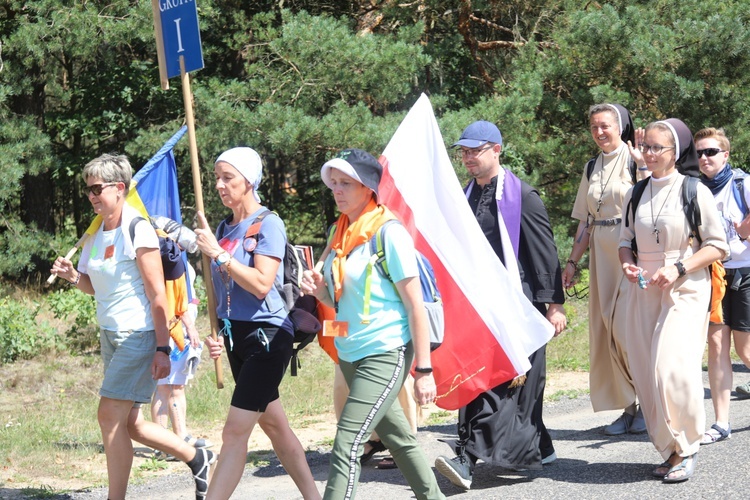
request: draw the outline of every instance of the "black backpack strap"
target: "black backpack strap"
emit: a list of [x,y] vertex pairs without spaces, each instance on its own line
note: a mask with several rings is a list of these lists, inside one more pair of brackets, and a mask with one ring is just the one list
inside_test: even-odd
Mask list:
[[132,244],[134,249],[135,229],[138,223],[144,220],[146,220],[145,218],[139,215],[139,216],[133,218],[131,221],[129,228],[129,233],[131,241],[131,246]]
[[[625,226],[629,228],[629,223],[630,219],[635,220],[636,211],[646,187],[651,177],[648,177],[635,183],[632,189],[631,198],[623,214],[625,221]],[[631,249],[637,256],[637,244],[635,235],[631,241]]]
[[689,225],[691,233],[691,237],[695,237],[699,244],[702,244],[702,239],[700,235],[699,228],[702,223],[700,207],[697,201],[697,185],[700,180],[695,177],[686,177],[683,182],[682,195],[683,209]]
[[650,177],[647,178],[635,183],[632,189],[632,195],[624,214],[625,222],[625,226],[629,227],[629,219],[635,220],[636,211],[646,187],[646,186],[650,179]]
[[586,165],[586,177],[589,181],[592,174],[595,167],[597,156],[595,156],[589,160],[588,161]]
[[745,198],[744,191],[744,177],[739,177],[735,176],[733,180],[734,184],[734,195],[739,207],[742,211],[743,217],[746,217],[750,211]]

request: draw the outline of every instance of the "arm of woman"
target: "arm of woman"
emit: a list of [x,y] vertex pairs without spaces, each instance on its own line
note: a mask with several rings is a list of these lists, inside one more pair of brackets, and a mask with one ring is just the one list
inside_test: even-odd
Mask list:
[[[273,285],[281,259],[256,253],[254,257],[254,266],[246,266],[232,257],[229,263],[222,266],[224,272],[229,272],[235,283],[261,300],[265,298]],[[206,219],[202,212],[196,212],[200,227],[195,230],[197,243],[200,250],[214,260],[226,251],[219,244]]]
[[[258,254],[254,255],[254,266],[247,266],[239,262],[233,258],[231,260],[231,276],[235,283],[258,298],[259,300],[263,300],[273,287],[277,272],[281,262],[279,258]],[[228,264],[223,265],[226,268]]]
[[[158,248],[139,247],[136,251],[136,262],[143,280],[145,291],[151,306],[151,314],[153,319],[156,336],[157,346],[169,345],[169,334],[167,312],[167,299],[160,253]],[[152,363],[152,377],[156,380],[167,377],[170,371],[170,357],[165,353],[157,351],[154,355],[154,359]]]
[[[395,283],[396,288],[403,302],[406,311],[414,349],[416,366],[422,368],[431,367],[429,330],[428,329],[428,321],[423,302],[420,281],[418,277],[409,277]],[[432,373],[422,373],[416,372],[415,377],[414,390],[415,398],[419,404],[425,404],[434,401],[436,394],[436,387]]]
[[578,269],[578,263],[588,248],[590,239],[590,235],[586,228],[586,222],[582,220],[579,223],[571,252],[569,258],[564,267],[562,277],[563,286],[567,289],[575,285],[576,281],[575,276]]
[[88,274],[77,271],[70,260],[60,256],[55,261],[51,270],[51,272],[61,278],[65,279],[76,286],[80,290],[85,293],[91,295],[95,293]]
[[[697,188],[696,198],[700,209],[702,222],[698,229],[702,240],[701,248],[692,255],[681,262],[686,274],[705,268],[715,261],[725,259],[729,250],[721,216],[717,208],[712,194],[706,186],[699,184]],[[679,271],[676,265],[668,265],[659,269],[654,275],[651,280],[663,289],[673,284],[679,277]]]

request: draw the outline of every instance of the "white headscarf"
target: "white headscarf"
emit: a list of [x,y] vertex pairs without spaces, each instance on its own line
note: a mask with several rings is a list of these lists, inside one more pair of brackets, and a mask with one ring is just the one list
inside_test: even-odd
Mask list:
[[225,162],[233,166],[253,187],[253,194],[256,201],[260,203],[260,198],[258,194],[258,190],[262,177],[262,162],[258,153],[250,147],[237,147],[228,150],[221,154],[214,163]]

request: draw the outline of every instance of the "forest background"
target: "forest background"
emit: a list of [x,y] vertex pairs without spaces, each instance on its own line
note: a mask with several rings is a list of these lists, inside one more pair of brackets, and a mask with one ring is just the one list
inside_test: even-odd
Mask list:
[[[588,130],[587,109],[596,102],[619,102],[632,111],[637,127],[659,118],[680,117],[694,131],[706,126],[723,126],[732,141],[732,164],[745,167],[750,153],[750,84],[750,13],[744,0],[720,2],[648,0],[601,3],[564,0],[523,1],[267,0],[243,1],[201,0],[198,4],[205,68],[191,75],[206,212],[213,227],[226,214],[213,187],[213,160],[226,148],[243,145],[254,147],[264,159],[263,202],[283,217],[291,241],[321,246],[326,226],[336,218],[334,202],[320,180],[319,167],[342,147],[358,147],[379,154],[421,92],[430,96],[447,146],[454,142],[468,123],[481,118],[497,123],[504,135],[504,164],[540,190],[551,217],[561,256],[567,258],[575,225],[569,215],[585,162],[597,152]],[[71,247],[93,217],[79,172],[88,161],[104,152],[126,153],[137,170],[185,121],[180,79],[173,78],[167,91],[160,89],[151,5],[149,1],[5,0],[0,7],[0,298],[17,289],[40,290],[53,259]],[[193,221],[195,208],[187,141],[176,146],[184,220]],[[467,178],[457,157],[453,162],[462,182]]]
[[[336,218],[334,202],[320,180],[319,167],[343,147],[358,147],[379,154],[421,92],[429,95],[447,146],[456,141],[464,127],[478,118],[496,122],[504,135],[503,164],[540,190],[550,215],[561,258],[567,260],[576,224],[569,216],[586,161],[598,152],[588,129],[587,109],[596,102],[620,102],[632,112],[637,127],[668,116],[682,118],[693,131],[708,126],[724,127],[732,143],[732,165],[750,168],[750,11],[745,0],[717,2],[652,0],[603,2],[563,0],[415,0],[197,0],[205,68],[191,74],[204,200],[212,228],[227,214],[214,190],[213,161],[222,151],[235,146],[250,145],[263,156],[265,170],[260,192],[264,203],[284,218],[291,242],[322,246],[325,227]],[[67,450],[90,457],[100,438],[93,418],[100,369],[92,298],[70,290],[62,279],[46,289],[43,285],[55,256],[67,253],[93,217],[80,174],[84,164],[102,153],[125,153],[139,169],[185,121],[180,79],[173,78],[167,91],[160,88],[151,2],[144,0],[3,0],[0,4],[0,369],[0,402],[6,413],[0,436],[5,469],[29,471],[34,460]],[[589,365],[584,291],[566,305],[570,328],[547,355],[550,368],[585,371]],[[231,392],[216,393],[208,376],[191,399],[192,418],[218,428]],[[195,204],[187,140],[175,147],[184,221],[194,221]],[[300,415],[331,410],[325,393],[325,410],[303,401],[315,390],[296,381],[287,385],[301,390]],[[91,461],[54,456],[49,471],[74,465]],[[321,369],[309,378],[318,385],[331,372],[329,363],[308,363]],[[453,162],[462,183],[468,178],[456,157]],[[40,355],[37,364],[11,363]],[[82,354],[74,360],[54,353]],[[93,453],[102,469],[103,457]]]

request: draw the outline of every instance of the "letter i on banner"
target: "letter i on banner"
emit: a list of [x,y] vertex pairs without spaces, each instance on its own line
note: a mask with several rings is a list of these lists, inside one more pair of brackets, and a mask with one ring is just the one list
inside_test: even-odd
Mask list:
[[[196,207],[198,211],[204,212],[203,198],[193,112],[189,72],[204,68],[196,0],[152,0],[152,5],[161,85],[164,90],[169,90],[168,79],[179,75],[182,81],[183,97],[188,135]],[[210,272],[210,260],[207,255],[202,254],[202,264],[204,281],[206,285],[207,301],[211,326],[211,335],[215,340],[218,335],[218,320],[215,313],[216,303]],[[221,358],[216,358],[215,364],[217,388],[224,388]]]

